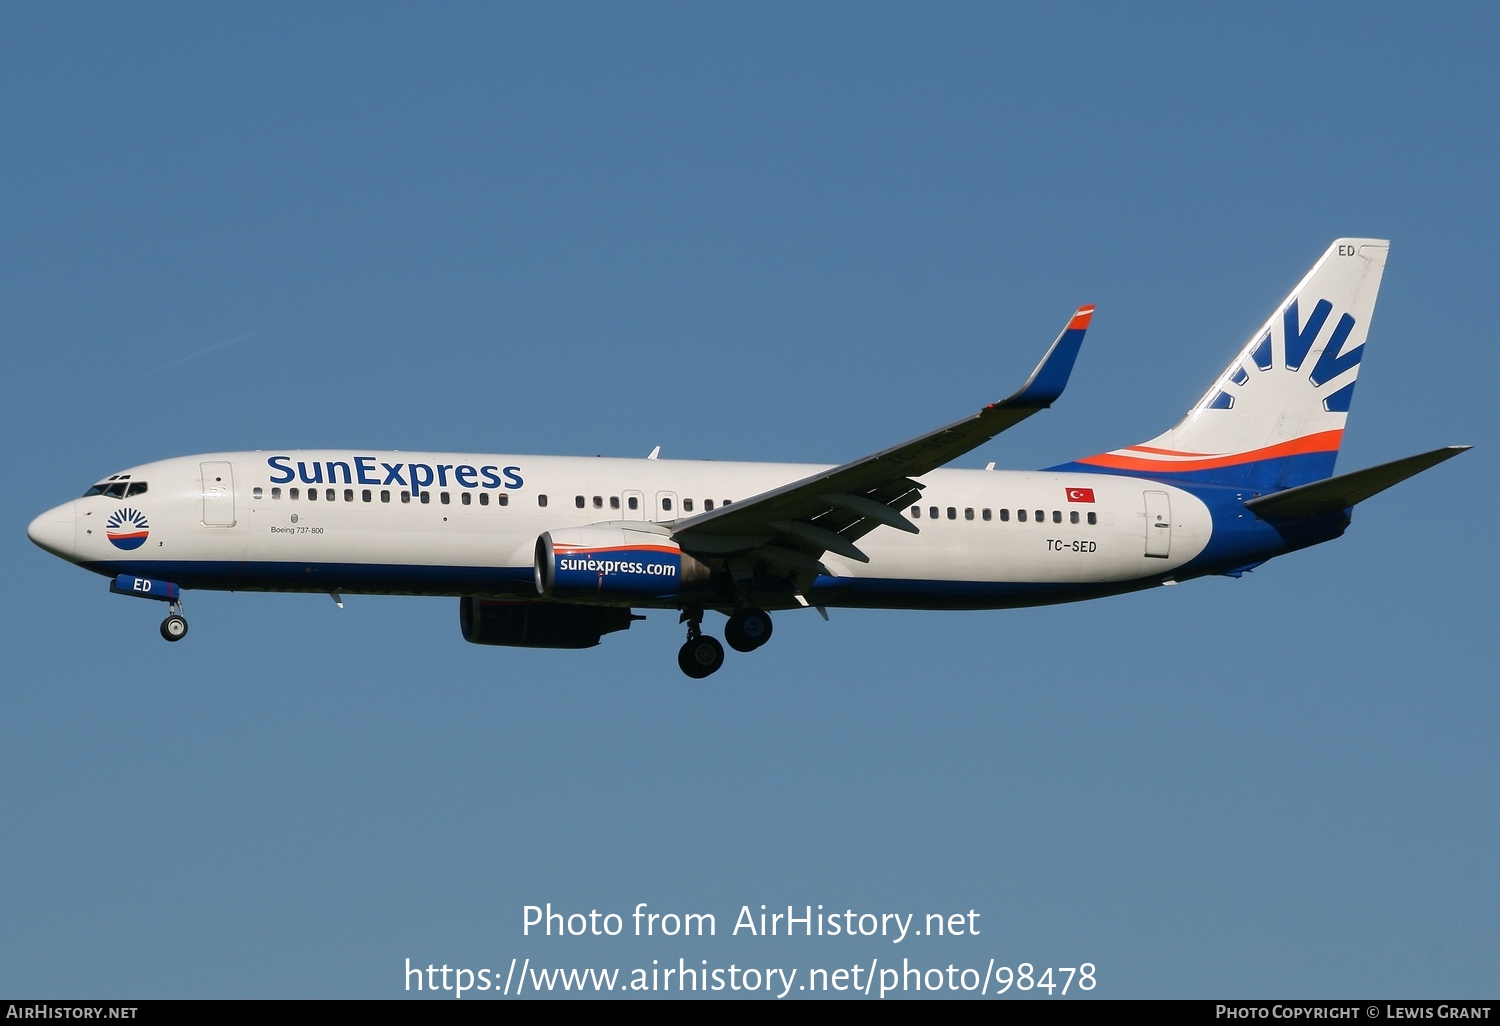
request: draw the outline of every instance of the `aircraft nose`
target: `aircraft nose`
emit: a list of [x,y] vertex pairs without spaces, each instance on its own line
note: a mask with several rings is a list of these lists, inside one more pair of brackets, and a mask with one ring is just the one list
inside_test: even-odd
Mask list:
[[28,526],[27,534],[31,541],[47,551],[64,558],[71,558],[75,542],[75,504],[71,501],[47,511],[34,519]]

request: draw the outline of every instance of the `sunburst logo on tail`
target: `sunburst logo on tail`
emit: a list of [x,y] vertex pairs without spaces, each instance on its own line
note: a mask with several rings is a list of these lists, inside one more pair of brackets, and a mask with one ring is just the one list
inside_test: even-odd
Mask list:
[[144,544],[149,534],[149,525],[145,516],[137,510],[127,507],[122,507],[112,513],[106,522],[106,536],[113,545],[123,550],[133,550]]

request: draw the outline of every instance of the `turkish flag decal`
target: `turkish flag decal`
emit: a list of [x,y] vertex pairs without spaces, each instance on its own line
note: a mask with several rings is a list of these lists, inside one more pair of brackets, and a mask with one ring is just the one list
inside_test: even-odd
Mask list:
[[1066,488],[1067,498],[1068,502],[1089,503],[1095,503],[1094,491],[1090,488]]

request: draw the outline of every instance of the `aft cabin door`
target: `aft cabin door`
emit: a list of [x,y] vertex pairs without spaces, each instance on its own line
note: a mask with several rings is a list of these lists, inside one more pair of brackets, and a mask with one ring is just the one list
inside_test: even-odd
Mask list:
[[205,462],[200,464],[202,487],[202,522],[205,526],[231,527],[235,525],[234,489],[230,462]]
[[1145,503],[1146,527],[1145,556],[1149,557],[1168,558],[1170,554],[1171,528],[1170,502],[1168,493],[1157,491],[1146,491],[1144,495]]

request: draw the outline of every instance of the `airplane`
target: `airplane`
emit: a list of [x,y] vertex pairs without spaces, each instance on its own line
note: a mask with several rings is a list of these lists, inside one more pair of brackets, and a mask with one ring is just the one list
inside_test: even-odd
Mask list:
[[949,469],[946,465],[1059,399],[1070,376],[1095,307],[1079,306],[1019,391],[961,420],[838,466],[658,459],[659,447],[644,459],[352,450],[226,452],[173,458],[126,468],[30,522],[27,535],[41,548],[109,579],[111,592],[168,603],[161,637],[176,642],[187,634],[181,595],[191,589],[331,594],[391,594],[458,597],[461,635],[477,644],[566,649],[591,647],[642,618],[635,609],[676,610],[687,627],[678,667],[702,680],[723,666],[724,647],[702,627],[709,610],[727,616],[724,638],[736,652],[752,652],[771,639],[771,611],[838,608],[1001,609],[1099,598],[1218,574],[1237,578],[1273,557],[1341,537],[1356,504],[1469,448],[1453,445],[1347,474],[1333,473],[1390,244],[1384,239],[1338,238],[1177,425],[1151,440],[1039,470]]

